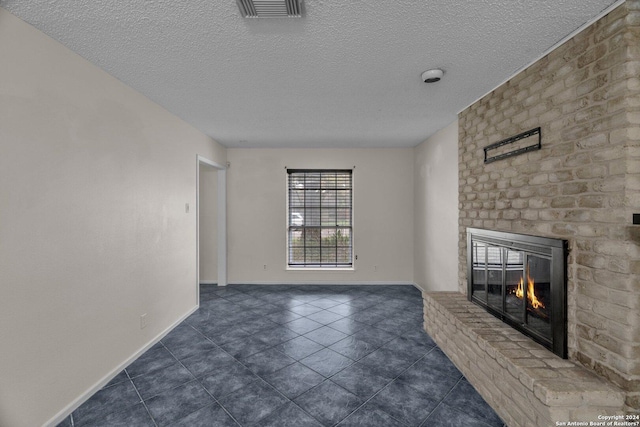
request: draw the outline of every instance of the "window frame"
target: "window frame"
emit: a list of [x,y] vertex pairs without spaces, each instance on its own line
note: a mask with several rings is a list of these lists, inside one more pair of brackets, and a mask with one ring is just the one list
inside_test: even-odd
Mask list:
[[[336,169],[308,168],[304,169],[300,168],[285,168],[286,172],[285,184],[286,184],[286,270],[293,271],[354,271],[356,258],[354,246],[354,173],[353,169]],[[348,173],[350,177],[350,217],[349,226],[322,226],[322,218],[321,202],[318,207],[320,210],[320,225],[307,226],[310,228],[319,228],[321,237],[322,230],[331,229],[339,229],[344,228],[349,230],[350,236],[350,263],[339,263],[339,262],[322,264],[317,262],[301,263],[302,264],[291,263],[291,228],[303,228],[303,230],[307,227],[304,223],[304,215],[302,226],[296,226],[291,224],[292,212],[290,208],[291,198],[290,176],[295,173],[303,173],[316,174],[321,173]],[[306,199],[302,207],[307,208]],[[322,186],[318,189],[322,191]],[[340,246],[335,246],[337,250]],[[333,207],[337,210],[338,206]],[[305,244],[304,249],[308,248]]]

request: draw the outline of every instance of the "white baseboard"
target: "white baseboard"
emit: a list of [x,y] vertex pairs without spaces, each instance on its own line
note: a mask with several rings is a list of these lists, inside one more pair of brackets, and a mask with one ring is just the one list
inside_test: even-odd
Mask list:
[[243,284],[250,285],[409,285],[416,286],[414,282],[396,281],[297,281],[293,282],[273,281],[242,281],[244,282],[234,283],[229,285],[239,285]]
[[405,286],[410,285],[422,292],[425,292],[419,285],[414,282],[394,281],[389,282],[385,281],[375,281],[355,282],[347,281],[343,282],[337,281],[326,282],[304,281],[298,281],[290,283],[284,283],[280,281],[275,282],[267,281],[247,281],[240,283],[235,283],[236,285],[240,284],[272,286],[273,285],[366,285],[364,286],[370,285],[379,286],[388,285],[390,286],[401,285]]
[[155,337],[148,343],[119,365],[108,374],[74,400],[56,415],[43,425],[46,427],[53,427],[60,423],[94,394],[101,389],[125,368],[150,348],[158,342],[172,330],[181,323],[189,316],[195,312],[199,307],[195,306],[182,316],[175,322]]

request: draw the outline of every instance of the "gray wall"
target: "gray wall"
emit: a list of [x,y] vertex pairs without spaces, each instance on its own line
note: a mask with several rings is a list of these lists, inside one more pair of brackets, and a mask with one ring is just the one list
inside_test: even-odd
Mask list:
[[414,255],[414,281],[422,290],[439,291],[457,291],[458,272],[458,121],[456,120],[415,148],[414,163],[414,202],[415,206],[414,223],[415,246]]

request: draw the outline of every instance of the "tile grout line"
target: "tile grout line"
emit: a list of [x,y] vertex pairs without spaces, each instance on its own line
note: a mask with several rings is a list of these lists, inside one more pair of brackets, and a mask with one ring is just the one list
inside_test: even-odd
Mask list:
[[[124,370],[127,377],[134,388],[134,389],[145,409],[149,417],[155,426],[158,427],[158,425],[156,421],[152,415],[150,411],[140,393],[132,378],[130,377],[129,373],[126,368]],[[163,343],[162,344],[160,340],[159,342],[161,343],[162,347],[166,348]]]
[[446,398],[452,393],[454,388],[465,378],[463,374],[461,377],[449,391],[437,404],[434,408],[425,419],[421,422],[419,427],[422,427],[425,423],[433,414],[443,403]]
[[[177,361],[183,368],[193,375],[194,379],[214,401],[214,403],[217,403],[230,418],[240,426],[241,425],[227,410],[218,400],[217,398],[212,395],[206,387],[202,384],[201,379],[197,377],[183,364],[181,360],[176,357],[171,350],[162,344],[165,348]],[[208,406],[207,405],[186,415],[182,419]],[[217,347],[224,351],[224,350],[211,341],[209,338],[201,334],[208,340]],[[169,390],[182,386],[182,385],[177,386],[170,389]],[[189,381],[184,384],[190,383]]]
[[[304,364],[302,365],[324,377],[323,381],[307,390],[303,393],[301,395],[305,393],[309,392],[317,388],[321,385],[327,381],[331,381],[332,383],[346,391],[351,394],[354,394],[357,398],[358,396],[331,380],[331,378],[343,371],[355,365],[359,361],[350,358],[347,356],[341,355],[348,358],[353,362],[339,371],[333,374],[329,377],[327,377],[308,366]],[[359,409],[372,399],[394,381],[407,370],[417,363],[436,348],[438,347],[435,344],[433,348],[432,348],[422,356],[401,372],[395,377],[388,382],[387,385],[371,396],[367,399],[359,406],[353,411],[339,421],[338,423],[342,421]],[[401,336],[397,335],[391,339],[376,347],[372,352],[368,353],[369,354],[373,353],[381,348],[385,345]],[[321,343],[317,343],[325,347],[322,349],[327,349],[331,350],[329,346],[325,346]],[[396,418],[385,412],[385,413],[395,420],[400,421],[396,419]],[[299,407],[292,399],[288,399],[294,404]],[[267,381],[263,380],[274,388],[276,388]],[[345,339],[354,335],[355,334],[348,335]],[[273,372],[279,372],[277,371],[287,368],[285,367]],[[369,327],[373,327],[373,325],[368,325]],[[317,352],[322,351],[321,349]],[[306,413],[308,412],[302,410]],[[341,353],[335,352],[339,354]],[[315,417],[312,418],[316,419]],[[305,356],[308,357],[310,356]],[[365,357],[367,356],[362,356]],[[292,365],[287,365],[290,366]]]
[[[337,424],[345,419],[353,413],[363,406],[380,392],[383,390],[390,384],[394,381],[403,373],[420,360],[436,348],[438,346],[434,346],[434,347],[417,360],[404,370],[397,376],[390,381],[387,385],[373,395],[368,399],[361,405],[353,411],[336,423]],[[270,383],[259,375],[258,375],[254,372],[258,378],[264,382],[275,391],[284,398],[290,403],[294,404],[297,407],[317,421],[321,422],[314,417],[294,402],[294,401],[283,394],[278,390]],[[325,378],[321,383],[311,388],[303,393],[303,394],[308,392],[318,387],[325,382],[338,373],[347,368],[354,365],[354,364],[358,362],[351,359],[353,363],[352,363],[334,374],[330,377],[326,377],[318,372],[307,366],[303,364],[303,366],[304,366],[321,375]],[[244,363],[230,354],[225,350],[217,344],[203,334],[201,335],[203,335],[208,339],[215,345],[219,347],[220,349],[240,363],[246,368],[250,370]],[[382,304],[383,303],[378,303],[361,309],[356,311],[355,314],[359,311],[363,311]],[[389,340],[384,342],[384,343],[377,347],[375,351],[394,339],[395,339],[400,335],[396,335],[395,337]],[[320,343],[317,344],[323,345],[323,349],[321,349],[316,352],[306,356],[304,357],[308,357],[312,355],[325,349],[329,349],[329,346],[325,346],[324,344]],[[312,332],[325,326],[330,326],[325,324],[321,324],[321,326],[312,330],[305,332],[305,334]],[[349,393],[354,394],[347,390],[345,389],[341,386],[331,381],[332,383],[348,392]],[[291,364],[275,371],[273,372],[277,372],[288,367],[292,365],[293,364]],[[264,417],[260,419],[262,419],[267,417],[273,413],[273,411],[272,411]],[[297,359],[293,359],[296,361],[293,363],[299,363],[301,362]],[[368,327],[375,327],[374,325],[370,325],[365,323]],[[251,336],[259,334],[261,332],[256,332],[255,334],[249,335]],[[308,303],[313,302],[313,301],[305,301],[304,304]],[[310,338],[304,337],[314,342],[317,342]],[[308,319],[307,316],[302,315],[304,316],[300,317],[303,318]],[[354,334],[349,334],[346,338],[351,336]],[[227,413],[226,408],[225,408],[220,404],[223,408]],[[343,316],[343,319],[348,317],[350,316]],[[280,326],[282,326],[286,327],[286,323],[284,324]],[[321,308],[319,312],[323,310],[327,310]],[[282,405],[278,407],[283,407],[286,403]],[[280,344],[276,344],[276,346],[282,344],[283,343],[278,343]],[[315,301],[322,298],[318,298],[314,300]],[[304,336],[304,334],[300,334],[299,336]],[[271,346],[270,349],[275,347],[275,346]],[[369,293],[370,295],[374,295],[373,293]],[[392,419],[396,419],[395,418],[391,416]],[[355,318],[351,320],[355,321]],[[291,341],[289,340],[288,340],[284,342]],[[377,323],[379,322],[373,322],[375,323],[373,324]],[[296,333],[298,332],[294,331],[292,331]],[[291,338],[293,339],[297,338],[296,336],[295,338]],[[312,320],[314,319],[310,319],[308,320]],[[341,332],[343,331],[339,331],[337,332]],[[314,304],[309,304],[312,305]],[[318,306],[313,306],[316,307]],[[316,313],[311,313],[314,314]],[[330,322],[333,323],[335,322]],[[386,332],[388,331],[383,331]],[[261,350],[264,351],[266,350]],[[260,420],[255,420],[258,421]]]
[[[281,393],[274,387],[270,383],[263,379],[263,378],[248,367],[239,359],[229,353],[223,348],[208,337],[198,331],[202,335],[214,345],[237,362],[250,371],[257,377],[257,379],[262,381],[283,397],[289,401],[293,403],[293,402]],[[229,412],[219,400],[214,397],[201,382],[199,378],[195,378],[205,390],[214,400],[237,424],[241,426],[242,424],[232,416]],[[268,413],[264,418],[270,415],[272,413]],[[238,389],[241,389],[247,385],[244,385]],[[268,348],[270,349],[276,347],[273,346]],[[298,363],[297,359],[294,363]],[[279,407],[284,406],[284,404],[279,406]],[[227,394],[233,393],[234,391]],[[256,332],[257,334],[261,332]],[[283,370],[286,366],[282,368]],[[259,421],[258,419],[254,421]],[[256,335],[254,334],[249,336]],[[186,367],[184,368],[189,370]],[[264,351],[266,350],[261,350]],[[291,365],[286,365],[289,366]]]
[[[146,406],[143,401],[141,396],[136,387],[126,368],[123,369],[129,382],[133,387],[139,399],[139,401],[125,407],[107,413],[107,416],[112,414],[116,414],[121,413],[130,408],[142,402],[146,410],[151,419],[157,427],[157,425],[151,416]],[[102,388],[96,392],[96,394],[100,391],[108,389],[117,385],[125,383],[127,381],[120,381],[122,382],[115,383],[107,387],[106,385]],[[76,422],[72,412],[70,415],[72,424],[72,427],[76,427]],[[89,427],[88,423],[86,427]]]
[[[253,309],[266,304],[278,308],[272,312],[255,312],[256,316],[267,319],[268,315],[273,313],[290,311],[301,317],[285,323],[272,322],[277,325],[270,329],[285,328],[290,330],[299,335],[264,349],[259,350],[255,354],[272,349],[282,353],[291,358],[293,362],[276,370],[273,373],[280,371],[297,363],[322,376],[323,380],[318,384],[305,391],[296,397],[315,389],[329,380],[334,384],[349,393],[354,394],[340,385],[330,380],[341,372],[355,365],[361,359],[385,346],[390,342],[402,336],[395,330],[391,332],[382,328],[380,331],[394,335],[391,339],[385,341],[379,345],[375,346],[374,350],[366,354],[358,359],[354,359],[339,352],[336,353],[349,359],[351,363],[329,376],[325,376],[300,361],[326,349],[330,350],[335,352],[330,346],[336,344],[325,345],[305,336],[305,335],[322,328],[326,326],[335,331],[346,335],[337,342],[354,336],[359,330],[352,333],[346,333],[330,325],[348,318],[351,322],[358,322],[352,316],[358,313],[384,306],[384,302],[379,300],[370,305],[368,303],[377,299],[372,297],[379,297],[384,296],[393,300],[394,304],[388,312],[395,315],[391,316],[386,314],[382,316],[372,324],[365,322],[359,322],[363,324],[363,329],[368,328],[376,328],[375,325],[398,314],[401,311],[407,308],[404,304],[409,302],[409,295],[403,293],[399,294],[373,291],[368,289],[358,296],[350,298],[346,301],[329,296],[318,296],[312,293],[302,296],[314,298],[314,299],[303,298],[299,299],[292,298],[293,301],[297,301],[296,307],[307,304],[319,310],[315,312],[307,315],[301,315],[281,304],[271,304],[278,301],[263,300],[264,297],[274,295],[273,293],[258,293],[258,289],[250,288],[249,291],[235,290],[231,297],[237,296],[241,294],[245,296],[232,299],[220,295],[224,292],[210,292],[217,297],[205,300],[203,302],[221,300],[221,304],[232,304],[239,307],[243,310],[254,311]],[[263,417],[258,420],[253,420],[252,422],[258,421],[270,416],[278,409],[290,403],[313,419],[320,421],[301,407],[293,400],[283,394],[273,385],[259,374],[250,369],[241,359],[232,355],[221,346],[228,343],[226,342],[219,345],[197,327],[211,323],[211,316],[215,311],[215,307],[208,308],[207,317],[196,324],[185,319],[185,324],[191,329],[211,343],[218,349],[255,375],[256,379],[261,381],[285,400],[285,402]],[[279,346],[300,337],[302,337],[320,345],[320,349],[309,354],[299,359],[290,356],[274,347]],[[315,320],[307,316],[313,316],[319,313],[327,313],[340,316],[340,318],[329,323],[318,322],[318,327],[300,334],[285,325],[300,319]],[[370,401],[382,391],[395,381],[405,372],[433,351],[438,346],[435,346],[428,351],[392,379],[381,389],[368,398],[354,410],[337,422],[341,422],[350,416]],[[356,309],[353,313],[346,315],[329,310],[343,304],[355,303],[357,301],[364,301],[361,308]],[[235,419],[219,401],[204,385],[201,379],[192,374],[193,377],[205,391],[223,410],[236,424],[241,425],[239,421]],[[132,385],[151,420],[157,427],[158,425],[156,421],[151,414],[146,402],[142,397],[132,378],[125,367],[125,374]],[[182,368],[191,373],[191,372],[161,340],[160,344]],[[324,308],[312,303],[326,298],[330,301],[337,303],[330,307]],[[229,342],[238,341],[257,336],[266,331],[262,330],[250,334],[246,337],[238,338]],[[436,410],[447,396],[452,392],[453,387],[430,413],[425,420]],[[75,427],[75,420],[72,413],[70,416],[71,425]],[[383,411],[387,415],[393,419],[405,424],[389,414]],[[314,292],[320,289],[320,287],[315,287],[309,291]],[[295,285],[284,290],[294,289],[299,289]],[[184,416],[188,416],[203,408],[200,408]],[[348,296],[349,289],[341,292]],[[162,391],[164,393],[181,385]],[[283,297],[279,299],[280,303],[288,297]],[[373,315],[367,320],[376,319]],[[249,299],[259,301],[259,303],[255,303]],[[246,359],[253,356],[253,354],[243,358]],[[462,380],[460,378],[454,387]],[[245,332],[251,332],[248,328]],[[243,301],[248,304],[242,304]],[[364,300],[371,297],[372,299]]]
[[[223,351],[243,366],[250,371],[256,376],[258,380],[262,381],[287,401],[273,410],[263,417],[253,422],[254,423],[266,418],[278,409],[284,406],[288,403],[293,404],[305,413],[310,416],[314,419],[317,420],[317,419],[309,414],[301,408],[291,399],[290,399],[282,393],[270,383],[263,378],[248,367],[239,359],[229,353],[224,349],[205,336],[208,339],[215,345],[219,347]],[[216,398],[216,401],[223,409],[238,425],[242,426],[242,424],[235,419],[220,402]],[[296,361],[295,362],[280,369],[274,372],[278,371],[294,364],[295,363],[299,363],[299,360],[291,358]],[[275,346],[282,344],[280,343],[268,348],[269,349],[275,348]],[[253,336],[261,332],[255,332],[257,333],[249,336]],[[207,392],[206,387],[203,386]],[[282,342],[286,342],[291,340],[289,340]],[[303,335],[298,335],[299,337]],[[295,337],[291,339],[298,338]],[[266,351],[265,349],[261,351]],[[256,353],[257,355],[260,351]]]
[[[315,417],[311,414],[310,414],[296,403],[293,398],[292,400],[287,396],[286,396],[268,381],[261,376],[252,371],[256,376],[270,387],[277,393],[281,396],[286,399],[287,402],[284,403],[265,416],[259,419],[260,420],[255,420],[256,422],[266,418],[270,416],[274,412],[278,409],[288,404],[292,404],[294,405],[303,412],[322,425],[322,422]],[[295,359],[291,358],[296,361],[295,362],[282,368],[275,371],[273,373],[280,371],[296,363],[301,363],[300,360],[310,356],[319,352],[325,349],[329,348],[323,344],[313,340],[310,338],[306,337],[302,334],[299,334],[298,337],[295,337],[290,340],[285,341],[274,346],[269,348],[274,348],[279,345],[297,338],[299,337],[303,337],[310,340],[322,346],[323,348],[306,356],[301,359]],[[326,377],[320,373],[302,363],[302,365],[321,376],[324,378],[320,383],[313,387],[300,394],[301,395],[310,391],[316,388],[325,382],[329,380],[329,377]],[[323,325],[307,332],[304,334],[309,333],[328,325],[321,324]],[[240,363],[247,369],[252,370],[248,367],[238,359],[235,359]],[[301,315],[301,318],[307,318],[307,316]],[[349,365],[351,366],[356,362],[351,359],[353,363]],[[281,326],[286,327],[286,322],[285,324],[281,324]],[[261,332],[257,332],[255,335]],[[320,311],[325,310],[324,308]],[[350,334],[346,337],[351,336]],[[313,320],[312,318],[308,320]],[[345,369],[349,366],[343,368]],[[299,314],[294,312],[292,313]],[[343,318],[345,317],[347,316],[343,316]],[[336,329],[330,328],[334,330]],[[292,330],[293,332],[297,332]],[[307,302],[303,303],[306,304]],[[302,305],[304,304],[299,304]],[[299,319],[294,319],[297,320]],[[340,332],[342,331],[337,331]],[[226,412],[226,407],[225,410]]]
[[[419,427],[429,427],[425,423],[442,404],[446,404],[445,400],[462,381],[467,381],[465,376],[463,374],[461,377],[446,395],[440,400],[436,406],[422,422]],[[464,414],[459,408],[451,407],[451,409],[457,412]],[[484,422],[484,420],[477,420],[483,423],[487,427],[491,427],[490,425]]]
[[[422,356],[419,358],[409,366],[403,370],[396,376],[392,379],[383,387],[368,398],[359,406],[353,411],[343,418],[340,422],[347,418],[364,406],[375,397],[384,390],[392,383],[395,381],[405,372],[429,354],[438,346],[436,345]],[[388,415],[395,420],[400,422],[405,425],[407,424],[397,419],[383,410],[384,413]]]

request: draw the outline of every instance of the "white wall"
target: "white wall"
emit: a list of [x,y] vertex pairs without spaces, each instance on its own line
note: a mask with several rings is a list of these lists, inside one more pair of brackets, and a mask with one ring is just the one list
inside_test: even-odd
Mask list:
[[[0,8],[0,245],[0,426],[40,426],[73,406],[73,402],[96,385],[196,305],[196,225],[195,210],[197,153],[224,165],[225,149],[171,114],[38,31]],[[148,327],[140,329],[140,315],[147,312]],[[185,213],[185,203],[192,205],[189,213]]]
[[[413,148],[398,149],[228,149],[227,156],[231,165],[227,172],[228,204],[228,221],[229,283],[413,283]],[[353,176],[354,194],[354,254],[358,255],[354,271],[286,271],[286,198],[287,168],[351,168],[356,165]]]
[[414,169],[414,201],[415,205],[414,224],[415,241],[414,260],[414,279],[416,284],[424,290],[437,291],[458,291],[458,170],[458,121],[456,120],[415,148]]
[[218,183],[218,169],[208,165],[200,164],[200,170],[199,189],[200,197],[199,212],[200,258],[199,269],[200,267],[200,283],[218,283],[218,230],[217,221],[218,217],[217,212],[218,206],[217,199],[218,191],[217,187]]

